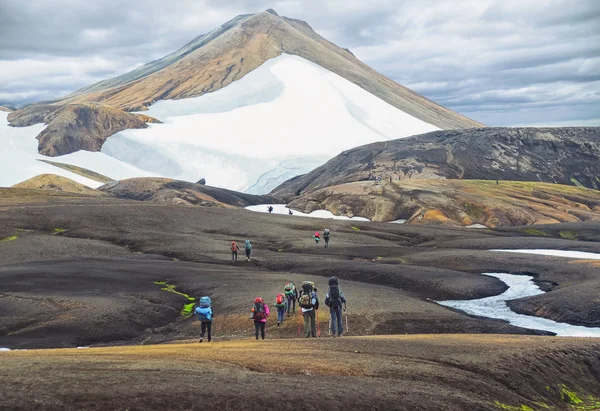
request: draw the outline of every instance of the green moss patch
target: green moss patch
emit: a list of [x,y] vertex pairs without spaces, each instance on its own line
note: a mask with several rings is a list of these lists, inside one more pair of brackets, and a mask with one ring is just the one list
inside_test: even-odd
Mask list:
[[570,231],[560,231],[559,234],[560,237],[564,239],[572,240],[576,240],[579,235],[579,233]]
[[153,284],[162,285],[161,290],[169,292],[180,295],[186,298],[190,302],[184,305],[181,311],[181,315],[184,317],[188,317],[192,315],[192,311],[195,305],[195,298],[176,290],[176,285],[169,284],[165,281],[157,281]]
[[63,228],[54,228],[53,231],[55,234],[60,234],[65,232],[66,230]]
[[10,236],[0,240],[0,244],[2,242],[6,242],[13,241],[17,240],[18,236],[14,235],[12,236]]
[[[550,393],[557,394],[560,400],[567,404],[567,410],[580,411],[596,411],[600,410],[600,398],[597,398],[591,395],[586,395],[572,390],[564,384],[560,384],[555,388],[546,385],[546,390]],[[539,411],[564,409],[548,405],[542,402],[534,402],[535,408],[525,405],[514,406],[502,403],[499,401],[494,401],[495,406],[502,410],[513,411]]]
[[538,229],[532,228],[526,228],[522,230],[523,233],[534,236],[542,236],[549,237],[550,235]]
[[578,181],[578,180],[573,177],[569,179],[571,180],[570,181],[576,186],[580,188],[587,188],[582,184]]
[[352,229],[356,231],[360,231],[360,228],[355,226],[351,226]]

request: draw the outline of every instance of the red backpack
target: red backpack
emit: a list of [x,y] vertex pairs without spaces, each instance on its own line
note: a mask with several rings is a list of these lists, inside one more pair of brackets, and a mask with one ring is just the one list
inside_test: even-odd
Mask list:
[[279,304],[283,304],[284,298],[285,297],[281,294],[278,294],[276,297],[276,303]]
[[264,307],[264,302],[262,298],[258,297],[257,297],[252,308],[252,319],[255,321],[260,321],[266,319],[266,315]]

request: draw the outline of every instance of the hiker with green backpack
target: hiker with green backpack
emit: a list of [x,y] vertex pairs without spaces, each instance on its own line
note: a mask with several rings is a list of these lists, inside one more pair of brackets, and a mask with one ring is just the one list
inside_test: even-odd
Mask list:
[[317,311],[319,307],[319,303],[317,295],[317,290],[313,281],[304,281],[301,286],[301,289],[298,300],[300,306],[302,310],[302,314],[304,321],[304,328],[305,338],[313,337],[314,338],[318,336],[317,323]]
[[254,322],[255,328],[255,336],[257,341],[259,336],[259,330],[263,341],[265,338],[265,329],[267,318],[269,315],[269,309],[267,305],[261,297],[257,297],[254,301],[253,306],[251,310],[251,318]]
[[252,251],[252,245],[249,239],[245,241],[245,246],[246,260],[247,262],[250,260],[250,256]]
[[284,295],[285,294],[277,294],[275,304],[274,304],[277,309],[277,326],[281,326],[280,325],[284,320],[284,318],[287,306],[287,300]]
[[295,313],[296,300],[298,299],[298,293],[295,286],[293,282],[290,282],[285,285],[284,289],[284,293],[287,300],[287,312],[288,318],[290,315],[290,311],[293,303],[293,310],[291,310]]
[[204,337],[206,331],[207,333],[207,341],[211,343],[212,335],[212,328],[213,316],[212,303],[210,297],[205,296],[200,298],[198,306],[194,310],[194,314],[196,314],[201,322],[201,326],[200,343],[202,343]]

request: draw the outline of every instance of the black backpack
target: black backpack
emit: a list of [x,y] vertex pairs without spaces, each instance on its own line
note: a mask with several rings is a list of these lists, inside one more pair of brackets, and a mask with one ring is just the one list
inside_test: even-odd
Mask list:
[[330,287],[329,294],[329,298],[330,306],[334,308],[338,308],[342,307],[341,293],[338,284],[331,284]]

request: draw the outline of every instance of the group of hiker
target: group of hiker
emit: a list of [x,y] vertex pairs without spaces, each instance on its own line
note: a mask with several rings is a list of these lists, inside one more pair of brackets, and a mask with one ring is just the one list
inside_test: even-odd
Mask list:
[[[286,284],[282,293],[276,295],[275,304],[277,311],[277,327],[284,322],[286,311],[289,318],[296,310],[296,301],[301,309],[304,326],[304,338],[319,337],[318,320],[319,300],[315,283],[311,281],[304,281],[298,291],[292,281]],[[342,311],[346,310],[347,301],[339,286],[339,281],[337,277],[330,277],[329,282],[329,290],[325,298],[325,305],[329,307],[331,319],[330,326],[332,337],[341,337],[345,331],[342,319]],[[193,311],[201,322],[200,342],[202,343],[206,334],[208,343],[212,338],[212,325],[213,319],[212,302],[208,295],[200,298],[198,306]],[[255,339],[265,339],[267,318],[270,314],[269,307],[262,297],[256,297],[250,311],[250,318],[253,322],[255,327]]]
[[[238,252],[240,249],[236,241],[232,241],[230,246],[232,263],[238,261]],[[252,245],[250,240],[245,240],[244,249],[245,249],[246,261],[250,261],[252,250]],[[328,248],[330,240],[331,234],[329,229],[325,229],[323,233],[323,239],[325,243],[325,248]],[[317,249],[321,240],[321,234],[317,231],[312,237],[315,241]]]

